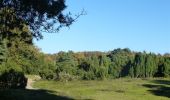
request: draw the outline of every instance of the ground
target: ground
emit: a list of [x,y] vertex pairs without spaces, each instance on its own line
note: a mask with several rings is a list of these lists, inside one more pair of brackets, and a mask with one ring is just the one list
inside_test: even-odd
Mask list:
[[42,78],[40,76],[34,75],[26,75],[26,76],[28,80],[27,79],[27,84],[26,89],[30,89],[35,90],[38,88],[33,88],[33,86],[32,86],[34,82],[40,80]]
[[163,79],[159,78],[153,79],[130,79],[126,78],[109,80],[97,81],[80,81],[62,82],[39,80],[35,80],[31,77],[31,80],[34,80],[29,83],[28,89],[20,89],[4,90],[0,90],[0,100],[170,100],[170,79]]
[[125,78],[121,79],[110,80],[98,81],[74,81],[65,83],[65,82],[45,81],[37,81],[34,85],[34,87],[43,89],[53,91],[53,95],[54,94],[61,96],[72,98],[78,100],[170,100],[170,79],[130,79]]

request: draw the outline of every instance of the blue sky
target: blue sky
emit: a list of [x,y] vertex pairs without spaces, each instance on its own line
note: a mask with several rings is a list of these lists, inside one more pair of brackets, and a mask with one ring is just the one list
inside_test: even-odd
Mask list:
[[35,43],[38,47],[42,49],[43,52],[48,53],[55,53],[61,51],[66,51],[70,50],[77,51],[107,51],[112,50],[116,48],[129,48],[134,51],[145,51],[158,53],[162,53],[170,52],[170,0],[66,0],[68,7],[66,11],[70,11],[73,15],[79,13],[82,9],[86,9],[87,15],[80,17],[77,22],[76,22],[69,28],[64,28],[58,33],[43,33],[44,37],[44,40],[35,41]]

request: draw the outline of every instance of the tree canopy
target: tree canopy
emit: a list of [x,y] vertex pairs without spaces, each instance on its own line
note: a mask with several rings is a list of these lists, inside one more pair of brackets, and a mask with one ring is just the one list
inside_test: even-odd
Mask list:
[[[35,58],[33,51],[40,53],[39,52],[33,44],[32,40],[34,38],[38,39],[42,39],[42,31],[51,32],[58,32],[63,26],[69,27],[75,19],[72,18],[70,13],[68,14],[64,14],[63,12],[67,7],[65,1],[66,0],[0,0],[0,62],[1,66],[5,63],[6,68],[8,65],[11,66],[15,65],[20,66],[30,66],[33,62],[32,60],[33,58],[38,59],[37,56]],[[29,68],[25,68],[28,72],[32,73],[34,71],[30,71]],[[25,55],[27,54],[32,57],[32,59]],[[75,17],[78,19],[79,15]],[[25,63],[21,63],[21,61],[24,62],[25,60]],[[41,59],[37,61],[41,61],[43,59]],[[37,63],[35,59],[34,62],[36,62]],[[34,65],[32,66],[36,66],[38,65]],[[10,64],[7,63],[9,62]],[[25,67],[21,68],[22,69]]]
[[70,15],[71,14],[63,14],[63,12],[66,8],[65,0],[1,0],[0,3],[0,33],[4,36],[16,34],[14,31],[10,31],[15,29],[22,31],[23,34],[23,30],[24,26],[27,26],[30,31],[31,31],[32,35],[38,39],[42,38],[42,36],[41,31],[54,32],[59,31],[61,27],[66,26],[70,26],[74,20]]

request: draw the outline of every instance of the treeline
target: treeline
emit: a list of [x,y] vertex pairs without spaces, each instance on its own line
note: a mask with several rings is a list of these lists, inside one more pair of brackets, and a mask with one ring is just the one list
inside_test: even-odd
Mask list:
[[163,55],[151,53],[141,52],[134,52],[127,48],[123,49],[116,49],[112,51],[106,52],[75,52],[71,51],[67,52],[60,52],[56,54],[46,54],[42,53],[39,49],[32,44],[32,40],[31,36],[27,41],[22,41],[15,37],[15,39],[9,42],[5,40],[0,43],[0,72],[2,73],[10,70],[11,69],[22,72],[26,74],[31,74],[40,75],[42,78],[47,79],[59,80],[63,81],[67,80],[88,80],[105,79],[125,77],[139,78],[154,77],[170,77],[170,55],[168,54]]
[[153,53],[139,52],[133,52],[127,48],[125,49],[116,49],[112,51],[106,52],[81,52],[75,53],[71,51],[67,52],[59,52],[56,56],[56,73],[59,79],[63,74],[71,75],[69,76],[74,77],[81,79],[89,80],[102,79],[112,78],[129,77],[136,78],[157,77],[168,77],[170,74],[170,56],[167,54],[163,56],[159,54],[157,55]]
[[22,72],[25,74],[34,74],[38,75],[41,73],[42,73],[46,72],[51,71],[56,69],[52,69],[55,65],[54,59],[49,55],[45,54],[39,51],[41,50],[37,48],[37,47],[33,45],[32,40],[31,34],[29,38],[27,35],[26,39],[20,40],[23,38],[21,38],[16,35],[9,39],[4,39],[1,41],[0,42],[0,74],[10,71],[12,69],[18,72]]

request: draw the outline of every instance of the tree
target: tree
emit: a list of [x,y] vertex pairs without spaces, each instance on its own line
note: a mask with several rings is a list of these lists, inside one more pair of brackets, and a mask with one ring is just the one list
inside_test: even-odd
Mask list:
[[78,63],[76,59],[75,59],[73,54],[75,54],[71,51],[67,52],[69,53],[64,52],[60,52],[58,55],[58,56],[56,60],[56,64],[57,70],[56,68],[57,79],[61,79],[61,77],[63,77],[64,75],[64,77],[68,76],[70,80],[71,76],[73,79],[75,75],[76,76],[77,71],[78,67],[77,68],[78,64]]
[[153,77],[157,70],[158,66],[158,62],[155,54],[150,54],[152,53],[148,54],[146,57],[145,66],[145,77]]
[[7,53],[6,40],[2,40],[1,42],[0,40],[0,64],[2,64],[7,58]]
[[170,76],[170,57],[166,57],[164,58],[163,71],[164,77],[166,77]]
[[108,54],[108,56],[111,60],[112,64],[113,65],[109,67],[109,73],[112,74],[113,77],[119,77],[127,75],[130,68],[128,67],[130,66],[127,66],[131,59],[133,59],[133,55],[134,56],[130,50],[128,48],[122,49],[118,48],[120,49],[116,49],[112,51]]
[[[0,33],[4,36],[9,36],[14,35],[14,32],[11,32],[11,30],[15,30],[15,29],[23,31],[24,26],[26,25],[31,31],[32,36],[36,37],[37,39],[42,38],[41,30],[43,30],[47,32],[58,32],[62,26],[70,26],[75,19],[77,19],[80,15],[84,14],[83,13],[76,16],[76,18],[74,19],[70,16],[72,14],[63,14],[63,12],[67,6],[66,7],[65,0],[1,0],[0,3],[0,24],[1,28],[0,29]],[[25,35],[27,35],[26,32]]]
[[137,78],[141,77],[145,77],[145,55],[147,54],[143,53],[137,53],[135,56],[134,63],[132,68],[134,68],[134,77],[138,77]]
[[[77,15],[75,19],[72,18],[70,13],[68,14],[64,14],[63,12],[66,8],[65,0],[1,0],[0,3],[0,61],[1,65],[4,61],[6,61],[5,63],[10,66],[13,64],[23,69],[25,73],[37,73],[38,71],[39,70],[35,70],[36,66],[40,66],[40,62],[45,62],[42,60],[37,60],[42,57],[36,57],[34,54],[36,50],[32,43],[33,38],[42,39],[42,35],[41,33],[42,31],[51,32],[57,32],[63,27],[69,27],[79,16],[83,14],[83,11],[82,13]],[[41,63],[41,66],[49,66],[54,64]],[[40,55],[39,51],[37,51],[37,54]]]

